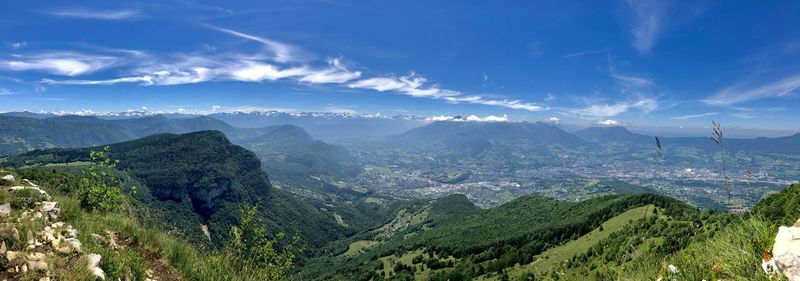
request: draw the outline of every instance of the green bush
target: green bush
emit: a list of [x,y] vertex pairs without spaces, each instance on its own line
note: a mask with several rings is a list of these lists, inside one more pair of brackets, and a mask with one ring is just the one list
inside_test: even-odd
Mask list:
[[278,233],[271,239],[268,230],[255,217],[257,207],[244,205],[241,209],[240,225],[231,229],[232,237],[220,254],[211,259],[211,267],[216,274],[227,272],[235,274],[212,279],[221,280],[284,280],[289,279],[289,273],[293,269],[294,259],[303,251],[297,245],[300,240],[299,234],[295,235],[291,242],[285,245],[279,245],[284,236],[284,233]]
[[109,147],[106,146],[102,151],[90,151],[90,157],[92,164],[81,180],[81,188],[80,197],[82,207],[88,210],[107,211],[112,211],[120,207],[125,200],[125,195],[122,191],[121,186],[121,182],[117,176],[116,165],[120,162],[117,160],[111,160],[108,156]]

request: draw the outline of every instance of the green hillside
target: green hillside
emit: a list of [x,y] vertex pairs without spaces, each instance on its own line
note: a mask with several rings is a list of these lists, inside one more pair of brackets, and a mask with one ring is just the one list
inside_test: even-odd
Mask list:
[[[694,208],[672,199],[650,194],[636,194],[598,197],[581,202],[560,201],[541,197],[530,196],[517,199],[509,203],[492,209],[471,211],[451,202],[436,208],[421,207],[408,215],[408,219],[400,224],[405,228],[389,227],[395,231],[392,235],[382,235],[360,236],[356,246],[362,247],[355,254],[351,246],[349,254],[316,258],[302,272],[318,280],[367,280],[373,278],[406,278],[426,279],[447,278],[454,280],[466,280],[487,274],[498,274],[517,264],[527,264],[533,261],[535,256],[546,250],[587,234],[604,222],[630,209],[651,204],[661,207],[665,212],[681,216],[694,212]],[[463,214],[441,217],[433,223],[424,223],[425,219],[414,219],[421,212],[425,212],[426,219],[445,213],[455,214],[459,208]],[[332,263],[337,270],[329,270]],[[449,200],[460,200],[456,197]]]
[[[251,152],[230,143],[222,133],[213,131],[204,131],[182,135],[162,134],[122,143],[110,145],[110,157],[121,161],[120,167],[143,184],[137,195],[137,199],[158,211],[154,214],[164,220],[165,226],[176,231],[191,241],[202,244],[209,243],[217,246],[228,238],[230,225],[236,223],[235,211],[239,203],[260,204],[259,212],[271,229],[292,233],[298,231],[303,233],[303,241],[315,249],[343,236],[347,230],[337,222],[332,213],[324,211],[284,191],[272,188],[266,174],[261,168],[258,158]],[[16,158],[35,163],[88,161],[89,152],[100,147],[80,149],[61,149],[32,152]],[[201,225],[207,225],[211,239],[207,239],[201,229]]]

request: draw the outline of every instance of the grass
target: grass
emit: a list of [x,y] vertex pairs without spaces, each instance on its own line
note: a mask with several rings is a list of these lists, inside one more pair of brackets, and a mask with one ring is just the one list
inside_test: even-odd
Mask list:
[[[722,230],[715,236],[708,240],[690,245],[685,249],[668,258],[667,262],[674,264],[680,271],[674,276],[676,280],[776,280],[768,278],[762,271],[760,267],[763,252],[768,251],[772,248],[773,239],[776,229],[763,219],[758,217],[749,217]],[[629,279],[636,279],[643,276],[632,275]]]
[[379,243],[378,241],[366,240],[361,240],[353,242],[349,245],[348,250],[342,255],[347,256],[354,256],[363,252],[364,250],[369,248]]
[[[87,252],[92,252],[101,254],[108,267],[112,268],[116,266],[124,268],[128,275],[143,276],[144,268],[138,253],[122,251],[115,253],[111,253],[100,245],[96,245],[91,238],[92,233],[103,234],[107,231],[113,231],[130,240],[131,245],[139,245],[160,254],[161,259],[176,269],[182,280],[264,280],[259,276],[249,276],[240,269],[232,266],[236,261],[229,262],[220,260],[220,257],[199,251],[186,242],[162,232],[154,227],[140,224],[133,216],[120,212],[110,212],[104,213],[83,211],[78,200],[73,197],[65,195],[56,195],[55,199],[59,204],[68,222],[76,228]],[[74,279],[68,278],[65,280],[90,280],[77,277]]]
[[602,224],[602,231],[598,228],[576,239],[559,246],[551,248],[535,257],[533,263],[526,265],[519,266],[509,269],[509,276],[514,277],[519,276],[526,272],[533,271],[540,273],[550,272],[562,262],[576,255],[586,252],[589,248],[619,229],[629,222],[643,217],[646,209],[649,215],[653,213],[654,205],[648,205],[629,210],[610,219]]

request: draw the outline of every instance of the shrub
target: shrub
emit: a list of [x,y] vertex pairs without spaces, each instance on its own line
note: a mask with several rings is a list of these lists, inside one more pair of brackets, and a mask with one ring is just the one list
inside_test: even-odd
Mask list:
[[108,156],[109,147],[106,146],[102,151],[90,151],[90,157],[92,164],[81,180],[81,189],[80,196],[81,206],[87,210],[108,211],[112,211],[120,207],[125,199],[125,195],[122,191],[121,186],[121,182],[115,173],[118,160],[111,160]]
[[[231,230],[231,238],[219,255],[212,258],[210,265],[214,274],[218,275],[210,279],[219,280],[282,280],[289,279],[289,274],[293,267],[295,257],[303,251],[298,246],[300,239],[299,233],[295,235],[290,243],[283,245],[279,245],[284,236],[280,231],[271,238],[267,229],[259,220],[255,219],[257,208],[253,206],[243,205],[241,209],[240,219],[241,223],[238,227],[234,226]],[[225,275],[226,271],[231,274]]]

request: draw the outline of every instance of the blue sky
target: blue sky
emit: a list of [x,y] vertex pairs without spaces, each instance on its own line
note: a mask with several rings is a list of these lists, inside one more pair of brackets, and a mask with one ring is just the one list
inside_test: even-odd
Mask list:
[[506,1],[286,1],[185,1],[130,2],[125,1],[85,2],[3,1],[0,13],[0,111],[119,111],[134,110],[200,112],[273,109],[291,111],[334,111],[387,114],[507,116],[512,119],[589,124],[620,124],[644,126],[707,126],[712,118],[730,126],[798,130],[800,87],[800,1]]

